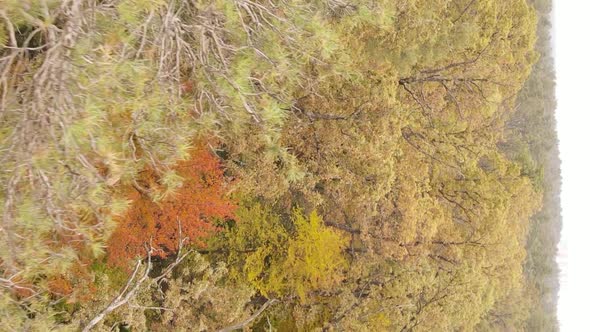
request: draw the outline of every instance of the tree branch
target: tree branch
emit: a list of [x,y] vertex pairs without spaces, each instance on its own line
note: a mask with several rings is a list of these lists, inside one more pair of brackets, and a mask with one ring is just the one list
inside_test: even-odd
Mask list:
[[242,329],[257,318],[263,312],[270,306],[279,301],[276,299],[272,299],[270,300],[269,300],[263,305],[252,315],[243,321],[239,323],[233,325],[222,329],[217,332],[228,332],[240,329]]

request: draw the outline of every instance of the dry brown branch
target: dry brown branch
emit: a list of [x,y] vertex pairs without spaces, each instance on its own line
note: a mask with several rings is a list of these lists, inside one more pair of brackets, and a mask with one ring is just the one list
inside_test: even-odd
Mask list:
[[468,5],[464,7],[464,8],[457,18],[456,18],[451,22],[454,24],[459,21],[473,4],[477,0],[471,0],[468,4]]
[[269,307],[274,304],[278,302],[278,300],[276,299],[271,299],[266,302],[252,315],[243,321],[225,328],[219,330],[218,332],[228,332],[237,330],[245,328],[245,327],[253,321]]
[[151,259],[154,249],[151,245],[151,239],[149,246],[146,246],[146,253],[147,257],[145,260],[147,264],[141,277],[137,277],[140,269],[143,264],[143,259],[138,260],[132,273],[126,284],[116,297],[112,300],[108,306],[91,319],[89,323],[84,327],[83,332],[89,331],[107,316],[111,312],[124,305],[129,305],[136,308],[155,310],[172,310],[168,308],[148,306],[140,306],[135,304],[131,304],[139,289],[143,286],[147,287],[158,284],[165,278],[169,276],[173,269],[181,263],[193,250],[183,252],[184,245],[187,240],[182,233],[182,223],[178,218],[178,251],[175,261],[168,265],[158,276],[150,278],[149,275],[152,269],[152,263]]
[[152,267],[151,256],[153,248],[147,248],[147,265],[142,275],[136,282],[136,278],[142,265],[142,259],[138,260],[131,276],[128,280],[126,284],[117,297],[104,309],[97,315],[83,328],[82,332],[88,332],[101,321],[111,312],[121,306],[127,304],[136,293],[139,288],[147,279]]

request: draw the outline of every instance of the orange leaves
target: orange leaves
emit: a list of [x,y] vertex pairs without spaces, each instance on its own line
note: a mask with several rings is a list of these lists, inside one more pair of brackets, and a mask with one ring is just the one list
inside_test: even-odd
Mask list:
[[61,276],[57,276],[59,277],[54,277],[49,280],[48,283],[49,290],[50,290],[52,294],[55,294],[59,296],[67,296],[71,294],[73,290],[72,283],[68,280]]
[[[108,247],[108,263],[114,265],[125,266],[129,260],[137,256],[143,256],[145,252],[144,246],[152,239],[152,247],[157,250],[153,255],[165,257],[178,251],[179,237],[179,224],[182,228],[182,237],[188,239],[189,243],[203,245],[202,240],[210,236],[217,231],[215,221],[233,218],[236,206],[225,195],[227,186],[219,160],[208,150],[206,144],[199,142],[192,152],[189,159],[178,163],[174,170],[183,178],[182,186],[176,190],[174,194],[167,196],[156,203],[151,198],[137,191],[130,194],[130,198],[133,202],[126,214],[119,221],[118,227],[110,239]],[[159,179],[155,179],[154,172],[146,171],[144,181],[155,186]]]

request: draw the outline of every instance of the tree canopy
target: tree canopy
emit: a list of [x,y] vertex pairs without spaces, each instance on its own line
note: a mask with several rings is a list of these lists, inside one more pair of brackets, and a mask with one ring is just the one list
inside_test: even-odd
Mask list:
[[463,330],[468,331],[555,330],[556,267],[553,262],[559,229],[559,166],[554,119],[554,77],[549,39],[551,5],[546,0],[402,0],[398,1],[318,0],[309,1],[233,0],[0,0],[0,192],[2,221],[0,225],[0,325],[15,330],[174,330],[397,331]]

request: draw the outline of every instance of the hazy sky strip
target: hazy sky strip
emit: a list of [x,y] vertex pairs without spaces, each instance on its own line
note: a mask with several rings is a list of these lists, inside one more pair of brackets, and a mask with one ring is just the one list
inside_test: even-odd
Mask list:
[[560,275],[561,287],[559,295],[558,314],[562,331],[590,331],[587,306],[590,293],[590,210],[590,132],[590,49],[588,36],[590,32],[590,2],[577,0],[554,1],[555,11],[555,48],[557,79],[557,124],[560,143],[560,154],[562,162],[562,174],[563,182],[561,198],[563,222],[562,238],[558,260],[562,271]]

